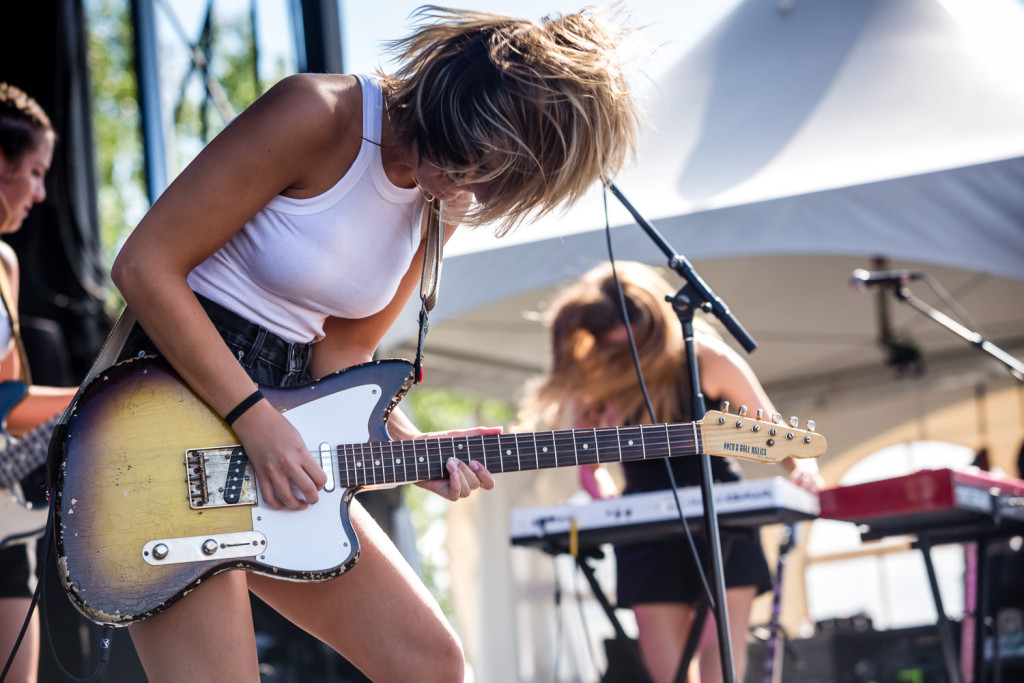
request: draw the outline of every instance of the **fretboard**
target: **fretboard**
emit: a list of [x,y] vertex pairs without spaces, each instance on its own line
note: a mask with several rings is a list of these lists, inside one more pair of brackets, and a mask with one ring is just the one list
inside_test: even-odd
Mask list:
[[58,414],[34,429],[24,437],[0,452],[0,487],[9,488],[35,469],[46,462],[50,438],[55,427],[62,414]]
[[447,477],[445,462],[452,456],[463,462],[480,461],[493,473],[511,472],[692,455],[700,452],[700,423],[676,423],[637,426],[457,437],[447,437],[341,445],[337,446],[340,485],[348,487],[400,484]]

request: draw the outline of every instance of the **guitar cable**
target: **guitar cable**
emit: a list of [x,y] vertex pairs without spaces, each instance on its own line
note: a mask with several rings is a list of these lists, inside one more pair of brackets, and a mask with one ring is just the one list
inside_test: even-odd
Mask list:
[[[629,317],[624,292],[616,270],[608,206],[608,189],[610,180],[602,179],[603,193],[606,246],[619,300],[620,309],[625,326],[639,386],[643,396],[646,408],[652,424],[659,424],[645,382],[632,327],[629,323]],[[678,514],[707,600],[708,608],[713,614],[716,609],[714,595],[711,589],[683,508],[677,483],[671,465],[671,458],[664,458],[664,463]]]
[[[49,495],[46,529],[43,538],[43,550],[40,560],[42,570],[32,597],[27,615],[2,672],[0,672],[0,683],[4,682],[27,632],[37,605],[42,604],[45,608],[45,599],[43,599],[43,588],[49,568],[50,547],[53,541],[51,532],[55,506],[55,496]],[[49,622],[47,619],[46,629],[39,629],[46,632],[46,638],[53,660],[62,674],[75,683],[91,683],[99,678],[105,665],[109,661],[113,627],[104,624],[101,636],[96,669],[90,677],[80,677],[70,673],[60,660],[56,651]]]

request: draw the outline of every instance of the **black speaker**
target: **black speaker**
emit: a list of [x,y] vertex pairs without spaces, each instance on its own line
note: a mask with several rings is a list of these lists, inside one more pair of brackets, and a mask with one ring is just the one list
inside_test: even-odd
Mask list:
[[833,635],[832,648],[837,683],[858,683],[870,681],[906,681],[910,683],[948,683],[937,629],[933,626],[920,627],[882,631],[838,631]]

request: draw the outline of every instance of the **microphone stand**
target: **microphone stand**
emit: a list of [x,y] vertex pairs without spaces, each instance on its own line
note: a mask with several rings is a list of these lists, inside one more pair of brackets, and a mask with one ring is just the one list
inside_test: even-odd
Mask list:
[[[686,283],[674,296],[666,297],[671,303],[682,326],[686,358],[689,371],[691,396],[691,409],[694,419],[700,419],[706,412],[704,397],[701,390],[694,340],[693,317],[696,309],[714,314],[748,353],[756,349],[756,343],[733,316],[722,300],[716,296],[695,271],[687,259],[673,250],[657,229],[645,220],[612,182],[605,182],[608,188],[633,217],[638,224],[669,259],[668,266],[683,278]],[[709,554],[711,563],[717,631],[723,679],[727,683],[736,683],[726,601],[721,543],[713,493],[710,456],[702,451],[698,456],[700,464],[700,482]]]
[[943,313],[925,303],[912,294],[904,282],[900,281],[894,284],[892,291],[895,298],[909,305],[978,348],[984,351],[1007,367],[1010,374],[1019,382],[1024,383],[1024,363],[1009,354],[996,345],[984,338],[981,334],[962,325]]

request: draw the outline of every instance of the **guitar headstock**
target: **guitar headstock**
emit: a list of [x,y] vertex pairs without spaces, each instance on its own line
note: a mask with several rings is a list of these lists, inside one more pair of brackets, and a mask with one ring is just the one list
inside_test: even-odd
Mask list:
[[708,411],[700,421],[704,450],[711,455],[739,458],[764,463],[776,463],[788,457],[801,458],[818,457],[827,451],[827,443],[823,436],[813,431],[814,423],[808,420],[807,429],[798,429],[796,417],[785,425],[777,415],[771,422],[745,416],[745,409],[741,408],[740,415],[721,411]]

